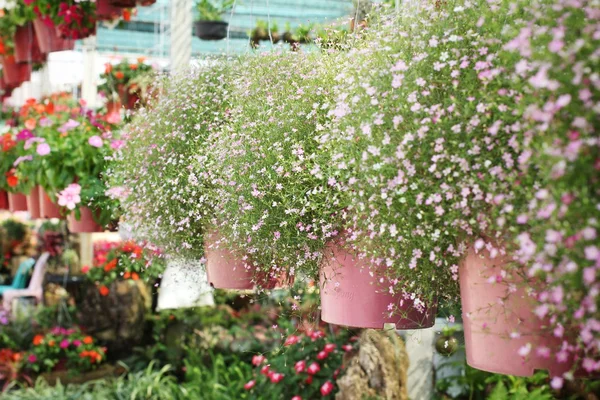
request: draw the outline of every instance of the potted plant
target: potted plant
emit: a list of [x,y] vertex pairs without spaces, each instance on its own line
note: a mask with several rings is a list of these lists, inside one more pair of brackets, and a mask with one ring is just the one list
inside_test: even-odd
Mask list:
[[11,131],[0,136],[0,152],[2,156],[0,160],[0,188],[7,193],[8,208],[11,212],[20,211],[27,211],[27,203],[25,195],[18,191],[19,180],[15,175],[14,163],[17,158],[16,152],[17,142]]
[[199,0],[196,5],[199,15],[198,19],[195,23],[195,35],[203,40],[220,40],[225,38],[227,34],[228,23],[222,20],[223,14],[233,8],[234,0]]
[[251,39],[251,43],[252,47],[256,48],[259,46],[259,42],[264,40],[271,41],[271,39],[273,44],[278,43],[281,37],[278,31],[278,26],[276,22],[274,22],[269,26],[268,21],[258,20],[256,27],[252,31],[250,35]]
[[312,55],[280,54],[254,57],[245,61],[244,72],[234,82],[233,97],[229,110],[230,120],[210,138],[213,143],[210,156],[219,160],[214,167],[217,175],[223,177],[220,185],[216,186],[217,197],[215,227],[222,236],[222,244],[244,256],[245,262],[254,273],[257,284],[264,287],[264,275],[270,280],[302,278],[316,279],[324,245],[330,239],[336,236],[339,230],[338,220],[341,209],[334,203],[325,202],[332,189],[321,170],[322,155],[316,133],[327,113],[322,105],[331,101],[330,92],[322,89],[335,76],[337,69],[335,60]]
[[129,109],[135,108],[139,101],[140,104],[147,102],[148,90],[154,79],[153,68],[144,62],[145,58],[141,57],[134,62],[124,59],[116,64],[107,63],[105,66],[105,71],[101,76],[103,83],[99,86],[98,90],[110,101],[118,96],[122,105]]

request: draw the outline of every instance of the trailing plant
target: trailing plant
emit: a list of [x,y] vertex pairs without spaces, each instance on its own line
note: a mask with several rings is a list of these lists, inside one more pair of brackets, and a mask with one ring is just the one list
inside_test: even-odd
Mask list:
[[326,122],[328,107],[332,100],[328,85],[338,72],[338,64],[334,57],[322,57],[318,54],[302,54],[288,53],[267,55],[246,59],[243,69],[245,73],[236,78],[229,122],[211,136],[210,142],[215,143],[211,156],[220,161],[213,166],[218,170],[217,175],[223,177],[216,187],[218,195],[217,214],[213,221],[216,230],[226,236],[225,244],[246,259],[248,267],[259,270],[274,279],[283,276],[293,277],[301,273],[312,277],[316,276],[325,242],[337,234],[336,215],[340,210],[335,202],[328,202],[331,184],[323,173],[319,151],[318,136]]
[[204,236],[206,227],[214,211],[215,196],[212,189],[215,173],[212,163],[216,162],[211,156],[211,144],[206,142],[208,135],[228,119],[229,86],[228,75],[232,67],[226,64],[190,72],[186,75],[177,77],[163,85],[163,95],[147,109],[142,109],[124,130],[122,146],[118,149],[111,173],[111,187],[109,193],[123,202],[124,213],[123,220],[131,225],[139,239],[157,244],[168,255],[200,258],[204,253]]

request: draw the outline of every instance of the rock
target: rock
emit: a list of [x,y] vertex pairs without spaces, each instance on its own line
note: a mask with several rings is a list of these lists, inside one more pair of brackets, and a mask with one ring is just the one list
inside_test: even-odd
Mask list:
[[345,373],[337,382],[340,391],[336,394],[336,400],[361,400],[367,398],[371,398],[395,400],[408,400],[407,387],[407,373],[409,362],[404,343],[400,337],[393,331],[384,332],[369,329],[363,331],[360,337],[358,352],[350,356],[345,365],[347,365]]

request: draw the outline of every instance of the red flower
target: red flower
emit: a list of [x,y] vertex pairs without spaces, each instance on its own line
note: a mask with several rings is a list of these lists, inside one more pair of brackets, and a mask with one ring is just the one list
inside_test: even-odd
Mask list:
[[297,395],[295,396],[294,396],[290,399],[293,400],[301,400],[303,399],[299,396]]
[[302,361],[298,361],[295,365],[294,368],[297,374],[304,372],[304,371],[306,368],[306,363],[304,360],[300,360]]
[[320,366],[318,363],[314,362],[310,364],[307,370],[307,372],[308,374],[313,375],[319,372],[320,370]]
[[252,364],[255,366],[257,366],[261,364],[266,361],[266,357],[265,357],[262,355],[254,355],[252,359]]
[[256,382],[253,380],[251,380],[245,384],[244,387],[245,390],[249,390],[253,388],[255,386]]
[[265,365],[261,368],[260,373],[266,376],[269,374],[270,370],[270,366],[269,365]]
[[331,343],[327,343],[324,347],[324,351],[328,353],[330,353],[334,351],[337,347],[336,344]]
[[324,338],[326,336],[324,332],[317,330],[310,333],[310,338],[314,341],[320,338]]
[[112,72],[113,68],[112,64],[108,63],[106,63],[105,66],[105,74],[108,74]]
[[87,274],[89,271],[90,267],[86,265],[84,265],[83,267],[82,265],[81,271],[82,273]]
[[114,73],[115,78],[119,79],[123,79],[125,75],[124,74],[122,71],[118,71]]
[[299,341],[299,337],[294,335],[290,335],[286,340],[284,343],[284,346],[290,346],[298,343]]
[[313,377],[312,376],[308,376],[306,380],[305,381],[306,384],[308,385],[312,384],[313,380]]
[[104,266],[104,270],[105,272],[109,272],[113,269],[116,268],[118,261],[119,260],[115,258],[109,262]]
[[329,354],[328,352],[324,351],[320,351],[317,355],[317,359],[319,360],[323,360],[327,358]]
[[11,176],[7,176],[7,183],[9,187],[15,187],[18,185],[18,181],[19,181],[17,177],[13,175],[9,175]]
[[100,294],[103,296],[108,296],[108,295],[110,292],[108,288],[106,286],[102,285],[99,289]]
[[323,396],[327,396],[328,395],[333,391],[334,387],[333,383],[331,381],[327,381],[321,386],[320,391]]
[[353,348],[352,345],[348,344],[342,346],[342,349],[346,352],[352,351]]
[[270,377],[271,382],[274,383],[278,383],[284,379],[284,374],[278,373],[273,373]]

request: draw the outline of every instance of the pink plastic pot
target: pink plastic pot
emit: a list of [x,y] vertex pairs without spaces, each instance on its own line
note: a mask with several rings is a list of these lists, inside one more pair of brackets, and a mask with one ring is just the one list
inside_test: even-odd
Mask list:
[[74,213],[69,214],[67,218],[68,227],[70,232],[75,233],[87,233],[102,232],[103,230],[101,226],[95,222],[92,212],[88,207],[81,207],[80,210],[81,218],[77,220]]
[[20,64],[16,62],[14,56],[5,56],[2,58],[3,72],[3,78],[6,85],[11,86],[18,87],[24,82],[28,81],[31,76],[31,64]]
[[[531,376],[536,369],[549,370],[552,376],[560,375],[570,369],[572,362],[558,363],[555,358],[561,343],[542,327],[543,323],[533,312],[534,308],[533,299],[520,288],[513,292],[508,292],[508,282],[501,276],[501,272],[508,261],[508,257],[492,259],[487,251],[476,254],[472,248],[461,264],[459,270],[461,299],[467,361],[470,366],[490,372],[522,376]],[[550,357],[544,358],[537,355],[536,349],[543,345],[550,349]],[[518,351],[531,345],[531,352],[525,357],[519,356]],[[520,284],[520,278],[510,283]]]
[[[395,324],[396,329],[414,329],[427,328],[434,325],[437,308],[437,304],[419,309],[415,308],[413,301],[403,298],[402,294],[390,295],[386,289],[377,284],[377,277],[370,275],[367,261],[357,259],[350,252],[340,245],[332,243],[326,248],[320,276],[321,320],[333,324],[364,328],[383,329],[385,324]],[[391,303],[396,311],[392,313],[387,309]]]
[[28,23],[17,28],[14,37],[14,51],[15,61],[18,63],[36,63],[45,61],[46,57],[41,51],[38,44],[33,25],[32,23]]
[[0,190],[0,210],[8,210],[8,193]]
[[114,6],[111,4],[110,0],[97,0],[96,5],[96,18],[99,20],[112,20],[116,19],[120,17],[122,13],[122,8]]
[[34,186],[31,190],[30,194],[26,195],[27,207],[29,212],[32,219],[37,219],[41,218],[40,205],[39,186]]
[[55,203],[52,200],[44,190],[42,187],[39,187],[40,207],[40,211],[42,218],[55,218],[64,219],[60,211],[60,207]]
[[207,240],[205,244],[205,251],[207,274],[209,284],[215,288],[226,289],[253,289],[254,285],[252,281],[253,275],[251,270],[246,268],[246,262],[229,250],[225,249],[223,245],[220,246],[217,234],[207,235]]
[[56,52],[68,50],[73,50],[75,46],[75,41],[73,40],[60,38],[58,34],[55,26],[50,23],[47,24],[40,19],[35,19],[33,23],[38,44],[41,52],[47,54],[52,52]]
[[28,210],[27,205],[27,200],[25,195],[18,193],[8,193],[8,195],[9,211],[13,212],[22,211],[26,211]]

